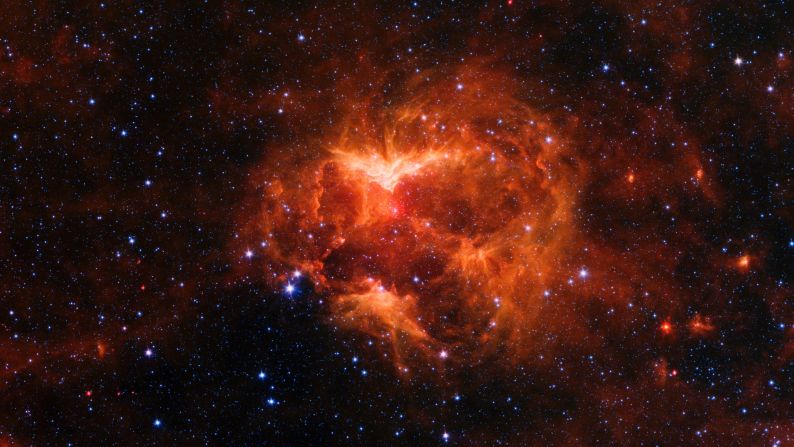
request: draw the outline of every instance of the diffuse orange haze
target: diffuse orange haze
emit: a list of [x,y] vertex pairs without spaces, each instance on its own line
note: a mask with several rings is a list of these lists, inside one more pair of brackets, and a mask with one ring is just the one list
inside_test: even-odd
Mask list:
[[389,340],[399,362],[415,350],[436,357],[442,350],[472,358],[496,351],[522,352],[530,345],[528,331],[540,308],[546,287],[565,280],[561,270],[566,249],[572,247],[572,210],[576,205],[576,186],[585,176],[561,130],[514,96],[516,91],[507,79],[491,74],[444,76],[430,83],[425,74],[406,89],[415,94],[399,104],[371,113],[360,107],[343,122],[333,143],[316,150],[322,153],[288,174],[279,173],[269,176],[258,231],[268,237],[268,258],[278,262],[273,271],[300,268],[329,296],[332,319],[338,324]]

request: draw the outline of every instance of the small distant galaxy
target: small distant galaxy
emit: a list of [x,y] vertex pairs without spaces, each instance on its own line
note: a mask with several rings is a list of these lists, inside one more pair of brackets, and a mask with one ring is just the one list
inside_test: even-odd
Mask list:
[[13,2],[0,13],[0,159],[5,170],[0,183],[0,396],[0,445],[428,445],[493,446],[670,445],[794,446],[794,64],[794,15],[786,2],[508,1],[468,2],[187,2],[163,5],[137,2]]

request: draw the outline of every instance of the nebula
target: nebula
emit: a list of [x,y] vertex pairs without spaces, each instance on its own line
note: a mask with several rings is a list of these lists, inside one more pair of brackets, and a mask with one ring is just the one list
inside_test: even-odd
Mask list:
[[399,366],[407,354],[417,351],[436,357],[442,351],[470,359],[501,352],[524,352],[533,344],[528,331],[543,305],[543,292],[566,278],[568,252],[575,250],[576,235],[571,210],[577,206],[576,187],[586,179],[587,172],[566,138],[566,129],[554,125],[553,118],[533,109],[528,101],[517,99],[518,90],[510,78],[467,66],[448,73],[424,73],[407,82],[405,99],[386,107],[358,109],[339,124],[332,142],[315,150],[321,155],[302,162],[288,175],[272,173],[258,218],[259,232],[270,237],[267,255],[287,268],[304,271],[331,300],[330,311],[335,323],[390,340]]

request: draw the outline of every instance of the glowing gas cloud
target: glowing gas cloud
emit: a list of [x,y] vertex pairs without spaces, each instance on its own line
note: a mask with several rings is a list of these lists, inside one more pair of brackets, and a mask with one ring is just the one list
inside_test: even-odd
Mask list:
[[300,164],[297,172],[277,173],[266,179],[264,206],[257,219],[258,233],[268,236],[268,257],[281,263],[274,271],[298,268],[307,273],[321,291],[329,296],[331,319],[337,324],[388,339],[399,363],[409,353],[421,352],[433,356],[442,351],[469,357],[504,351],[515,353],[527,348],[530,328],[542,304],[544,290],[564,280],[566,249],[572,247],[572,208],[576,206],[576,185],[585,175],[561,129],[516,96],[516,89],[506,77],[456,74],[428,82],[426,75],[409,83],[406,101],[375,111],[361,109],[347,117],[333,142],[317,150],[324,155]]

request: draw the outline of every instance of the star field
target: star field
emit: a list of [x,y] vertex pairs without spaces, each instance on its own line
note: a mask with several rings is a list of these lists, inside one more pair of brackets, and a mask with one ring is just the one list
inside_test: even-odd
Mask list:
[[309,2],[298,1],[68,2],[10,0],[0,14],[0,395],[0,445],[496,445],[794,445],[794,201],[794,26],[791,6],[787,2],[507,1]]

